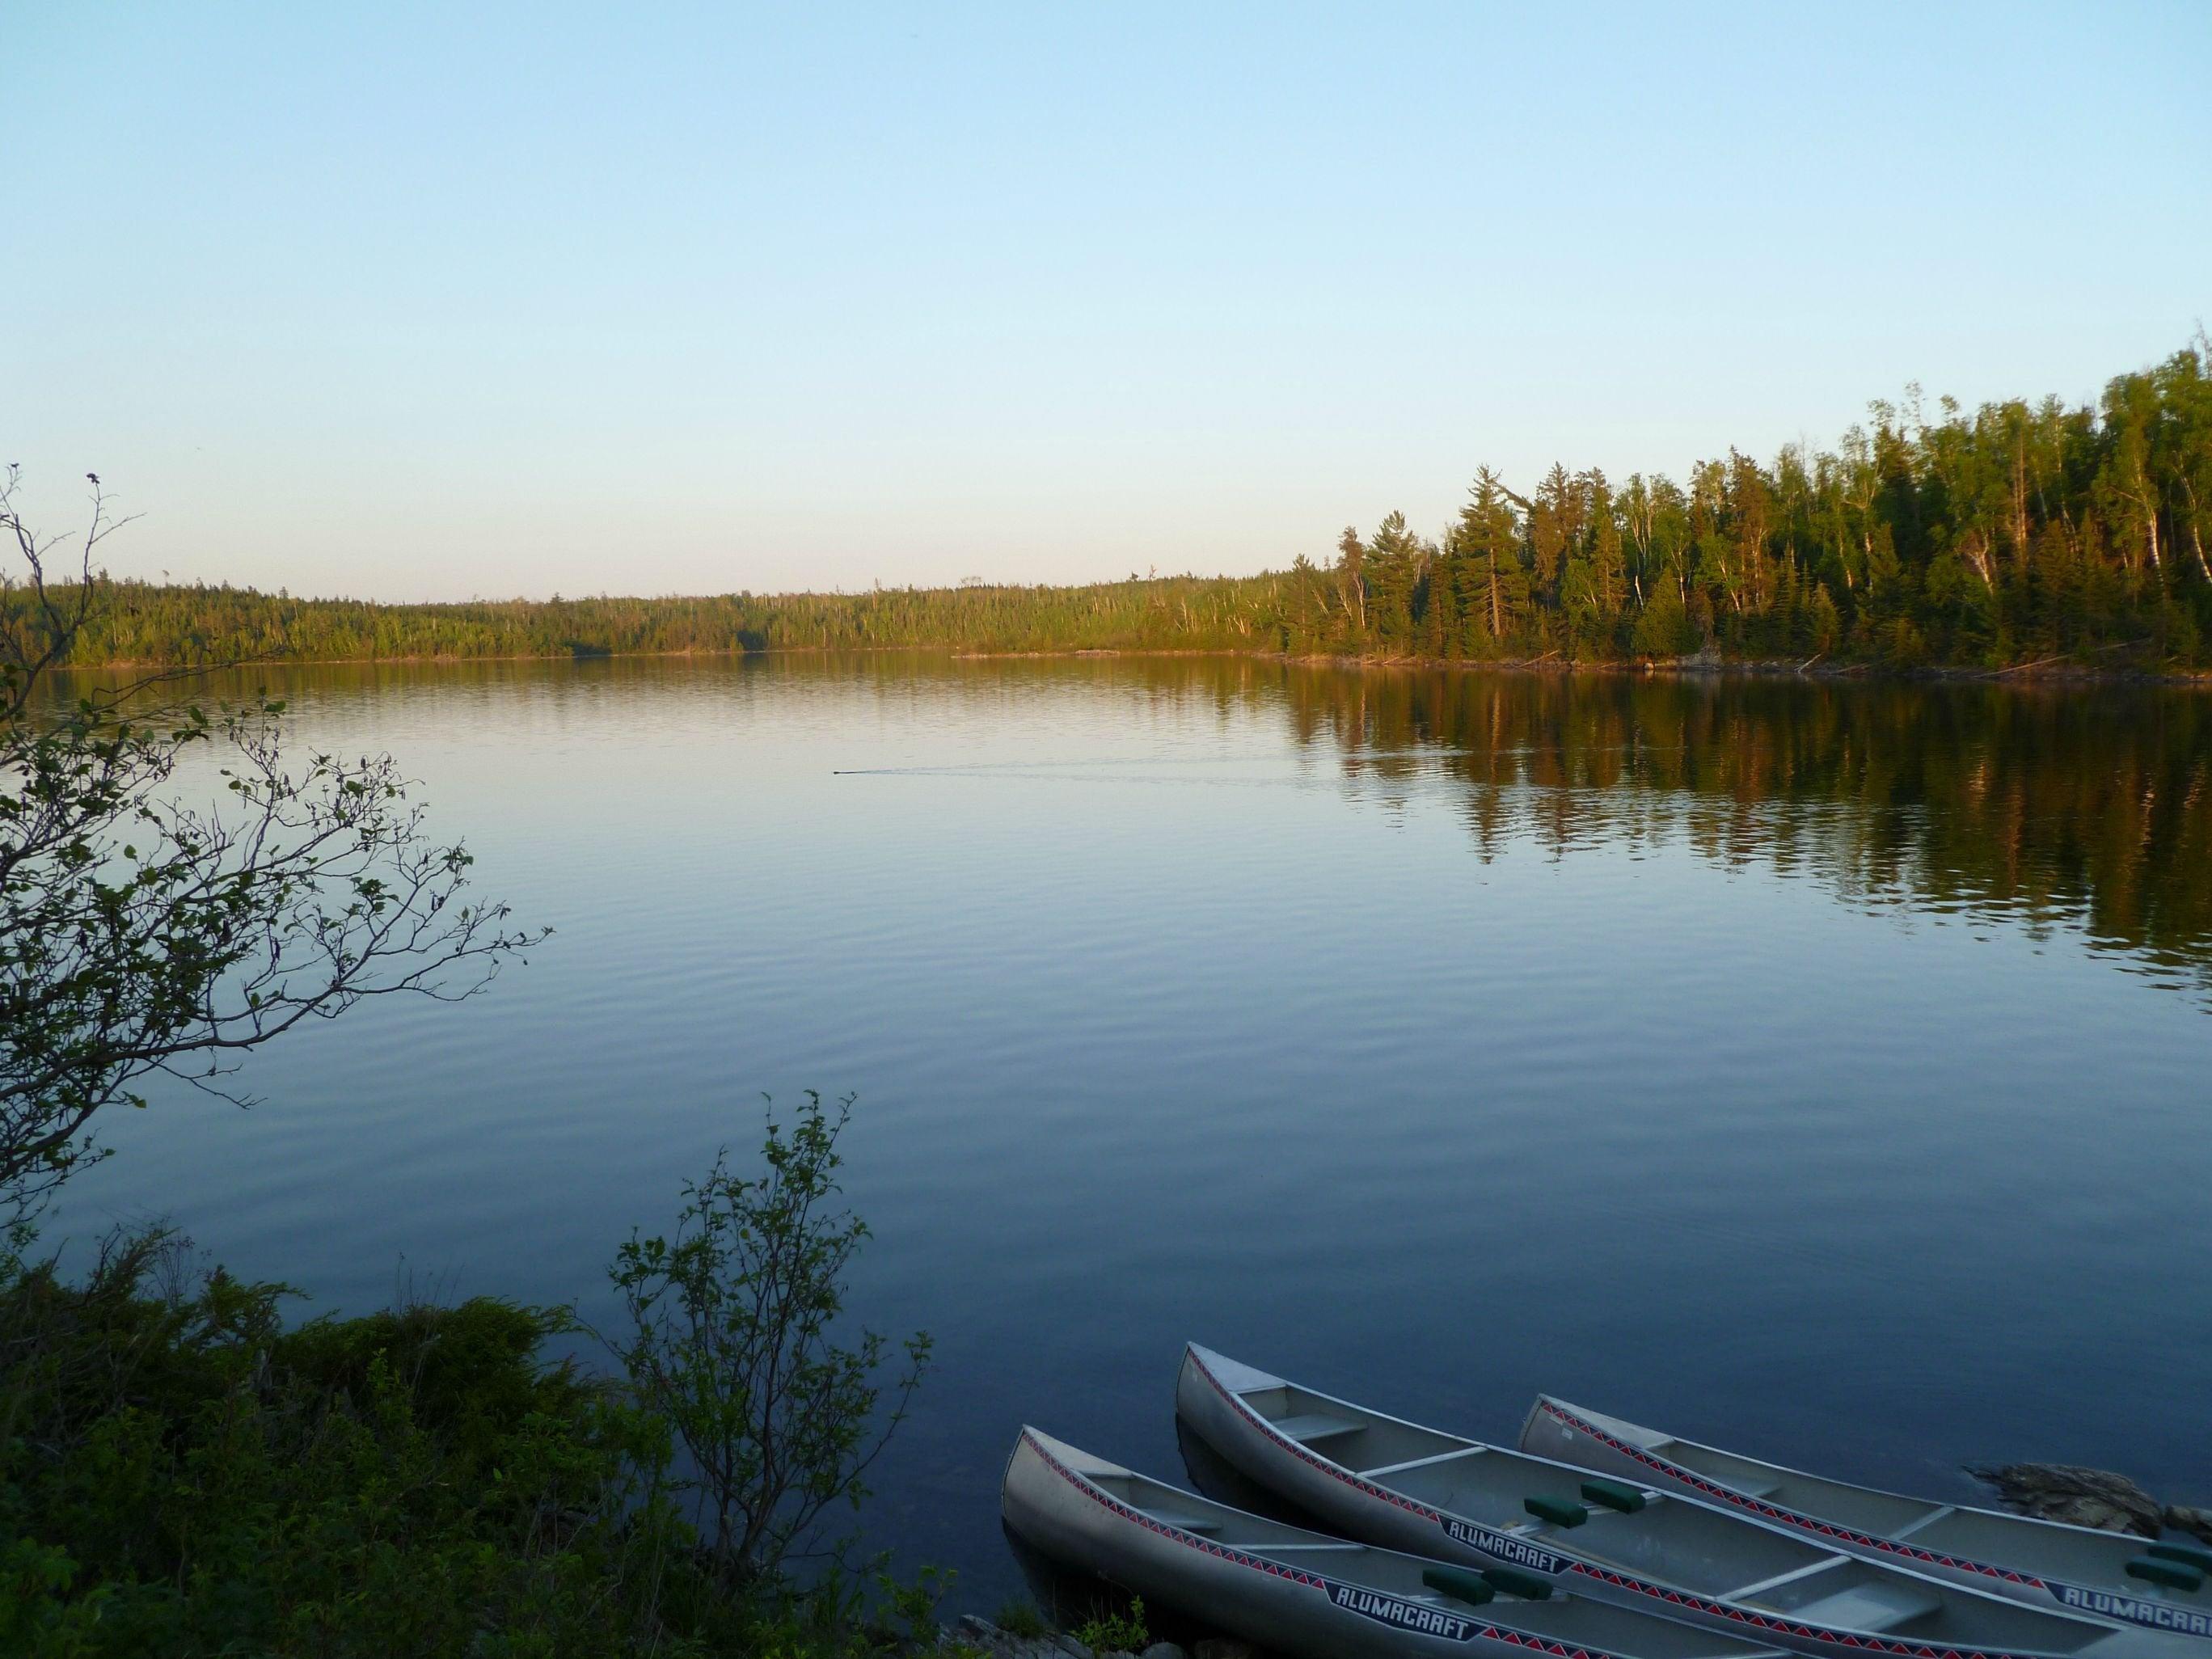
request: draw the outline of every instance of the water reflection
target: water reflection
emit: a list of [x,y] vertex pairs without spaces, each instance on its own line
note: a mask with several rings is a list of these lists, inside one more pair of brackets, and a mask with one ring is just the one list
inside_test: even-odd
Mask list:
[[1905,905],[2079,928],[2089,941],[2212,988],[2212,704],[2193,691],[2021,690],[1990,686],[1844,685],[1762,681],[1424,673],[1289,674],[1282,687],[1299,741],[1334,750],[1347,780],[1385,799],[1435,768],[1462,785],[1469,836],[1486,859],[1513,840],[1529,840],[1563,857],[1601,843],[1635,845],[1671,836],[1729,866],[1759,861],[1863,905]]
[[[212,700],[278,695],[327,716],[350,710],[404,753],[410,707],[430,730],[474,714],[511,725],[525,714],[563,729],[641,698],[745,708],[848,709],[856,691],[900,719],[929,699],[945,699],[955,720],[1066,703],[1093,712],[1103,693],[1140,705],[1143,714],[1209,710],[1220,722],[1282,723],[1300,753],[1335,774],[1350,799],[1394,811],[1444,782],[1455,790],[1474,850],[1486,860],[1518,842],[1563,858],[1603,846],[1650,848],[1664,840],[1731,867],[1756,864],[1822,886],[1851,905],[2008,919],[2033,929],[2064,928],[2179,987],[2212,996],[2212,698],[2197,690],[1395,670],[1340,670],[1224,656],[1000,659],[888,653],[439,665],[331,665],[234,671],[196,681],[192,694]],[[1181,766],[1179,782],[1202,782],[1209,757],[1106,758],[1087,750],[1057,769]],[[1038,772],[1056,764],[1030,753],[1015,761],[962,764]]]

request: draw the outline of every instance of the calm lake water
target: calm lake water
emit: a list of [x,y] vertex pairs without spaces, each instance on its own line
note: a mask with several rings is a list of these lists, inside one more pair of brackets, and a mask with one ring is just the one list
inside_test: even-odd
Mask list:
[[557,936],[468,1005],[373,1004],[252,1060],[253,1112],[173,1095],[109,1127],[118,1154],[71,1191],[68,1228],[162,1213],[237,1272],[295,1281],[320,1310],[380,1306],[400,1281],[611,1310],[603,1269],[633,1223],[659,1228],[719,1143],[757,1140],[763,1093],[856,1093],[848,1191],[875,1230],[855,1299],[880,1328],[934,1332],[940,1366],[880,1473],[878,1536],[962,1573],[957,1605],[988,1608],[1020,1583],[996,1523],[997,1475],[1022,1421],[1179,1480],[1171,1389],[1186,1338],[1412,1418],[1508,1441],[1537,1390],[1856,1480],[1963,1497],[1963,1461],[2045,1458],[2124,1468],[2168,1498],[2212,1504],[2212,699],[2187,695],[1339,672],[1224,660],[788,657],[267,673],[307,742],[395,751],[479,863],[480,885]]

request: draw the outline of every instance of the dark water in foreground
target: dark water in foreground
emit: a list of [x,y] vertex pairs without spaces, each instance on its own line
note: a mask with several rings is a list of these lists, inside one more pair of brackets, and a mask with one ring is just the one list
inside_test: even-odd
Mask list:
[[2212,699],[2185,695],[1340,673],[1215,659],[792,659],[306,672],[263,678],[290,697],[303,740],[397,751],[495,891],[558,937],[467,1006],[373,1005],[252,1062],[253,1113],[179,1098],[113,1127],[120,1153],[72,1193],[69,1225],[166,1212],[237,1271],[297,1282],[325,1309],[379,1305],[401,1279],[607,1310],[603,1267],[634,1222],[658,1227],[718,1142],[756,1138],[761,1091],[857,1092],[848,1190],[876,1230],[858,1299],[880,1325],[933,1330],[942,1364],[880,1478],[878,1529],[902,1557],[958,1567],[963,1605],[988,1607],[1018,1583],[995,1522],[998,1469],[1021,1421],[1178,1480],[1171,1386],[1185,1338],[1418,1419],[1508,1440],[1536,1390],[1846,1477],[1959,1496],[1962,1460],[2042,1457],[2122,1468],[2170,1498],[2212,1503]]

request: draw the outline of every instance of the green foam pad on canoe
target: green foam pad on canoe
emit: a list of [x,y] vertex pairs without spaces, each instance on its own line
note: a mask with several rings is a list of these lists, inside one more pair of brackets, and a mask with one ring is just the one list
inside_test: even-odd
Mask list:
[[1583,1505],[1542,1497],[1532,1497],[1524,1500],[1524,1510],[1529,1514],[1562,1527],[1571,1528],[1583,1524],[1589,1517],[1588,1509]]
[[1646,1506],[1647,1498],[1644,1492],[1624,1482],[1597,1477],[1582,1482],[1580,1487],[1581,1495],[1590,1503],[1625,1513],[1638,1512]]
[[1540,1601],[1550,1599],[1553,1587],[1548,1581],[1535,1575],[1505,1566],[1490,1566],[1481,1570],[1480,1577],[1497,1590],[1524,1600]]
[[2148,1544],[2146,1553],[2149,1556],[2191,1566],[2212,1574],[2212,1548],[2191,1543],[2161,1540]]
[[2125,1569],[2128,1575],[2137,1579],[2170,1588],[2193,1591],[2202,1587],[2205,1573],[2197,1567],[2148,1557],[2129,1560]]
[[1495,1588],[1479,1576],[1447,1566],[1425,1568],[1421,1576],[1424,1584],[1460,1601],[1477,1607],[1489,1603],[1495,1596]]

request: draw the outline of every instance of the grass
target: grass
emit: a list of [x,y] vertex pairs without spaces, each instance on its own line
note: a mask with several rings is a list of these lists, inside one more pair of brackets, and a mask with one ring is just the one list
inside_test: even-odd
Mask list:
[[1052,1628],[1032,1602],[1021,1600],[1009,1600],[1000,1607],[994,1616],[994,1622],[998,1628],[1015,1637],[1033,1639],[1042,1638],[1052,1635]]

